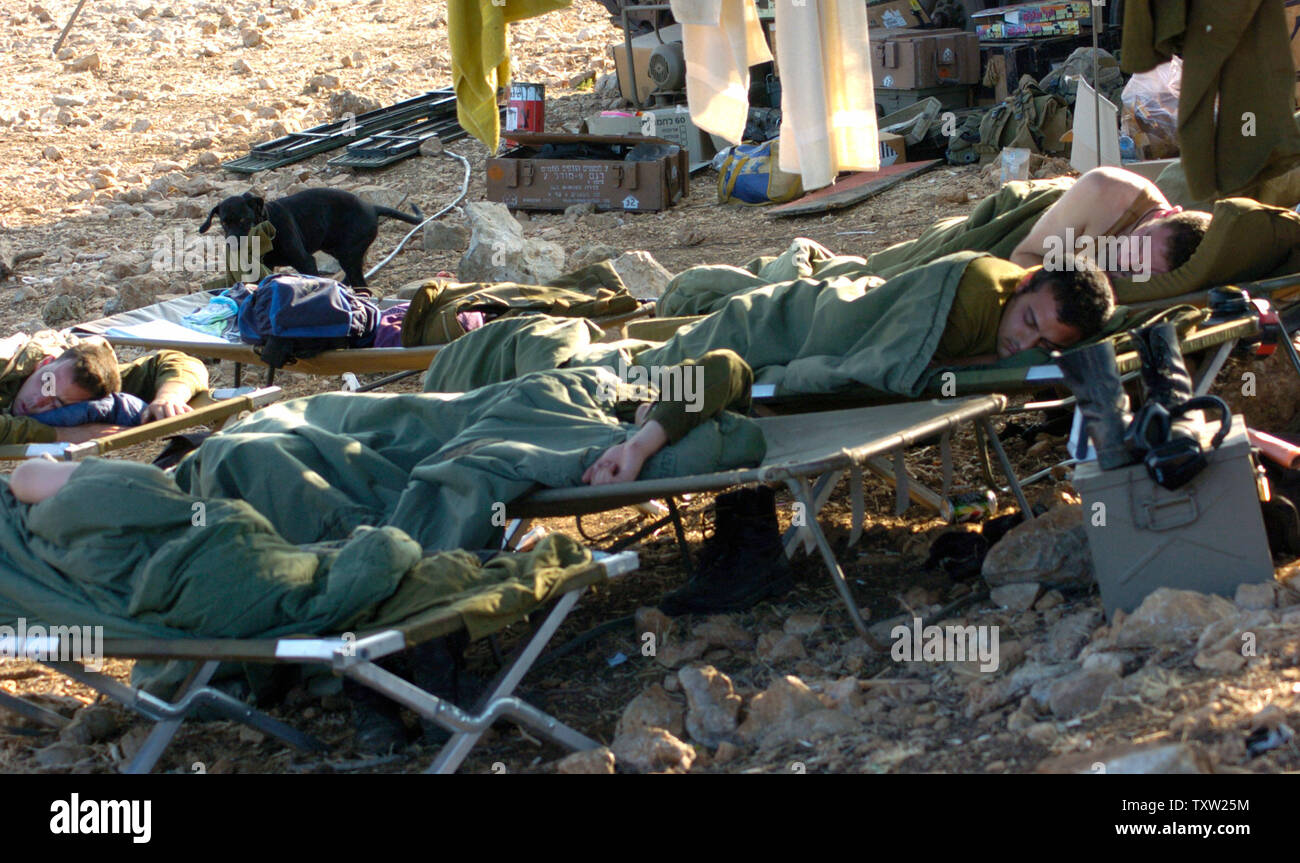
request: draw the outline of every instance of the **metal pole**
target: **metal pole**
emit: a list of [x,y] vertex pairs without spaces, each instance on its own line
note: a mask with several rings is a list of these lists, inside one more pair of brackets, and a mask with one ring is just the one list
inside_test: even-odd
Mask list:
[[74,23],[82,8],[85,4],[86,0],[79,0],[68,21],[57,40],[52,49],[52,54],[57,55],[63,43]]
[[1091,8],[1092,18],[1092,41],[1093,53],[1092,57],[1093,77],[1095,132],[1095,140],[1097,163],[1098,168],[1102,165],[1101,142],[1101,124],[1099,68],[1098,56],[1099,48],[1098,26],[1099,22],[1099,6],[1094,2]]

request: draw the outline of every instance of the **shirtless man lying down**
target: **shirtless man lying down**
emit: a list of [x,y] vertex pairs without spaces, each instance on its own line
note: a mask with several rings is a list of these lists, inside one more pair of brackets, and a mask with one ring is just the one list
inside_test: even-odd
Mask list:
[[1042,265],[1050,269],[1066,255],[1088,258],[1111,276],[1143,280],[1153,274],[1172,272],[1188,260],[1203,238],[1211,218],[1209,213],[1172,207],[1154,183],[1136,173],[1113,167],[1103,167],[1087,172],[1047,210],[1011,255],[1011,261],[1025,268]]

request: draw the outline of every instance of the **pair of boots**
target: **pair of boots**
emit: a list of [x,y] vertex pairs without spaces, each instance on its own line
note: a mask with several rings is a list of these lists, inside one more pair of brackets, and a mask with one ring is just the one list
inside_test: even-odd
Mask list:
[[[464,672],[464,652],[468,645],[467,635],[462,632],[435,639],[410,649],[405,656],[383,663],[388,670],[401,674],[423,690],[464,708],[473,696],[471,679]],[[406,727],[401,718],[399,704],[369,688],[345,678],[344,693],[352,700],[354,729],[353,746],[357,751],[372,754],[383,754],[404,748],[409,741]],[[420,719],[424,742],[432,744],[443,744],[451,737],[449,731],[421,715]]]
[[1174,490],[1190,480],[1208,465],[1200,441],[1198,420],[1188,415],[1193,411],[1210,409],[1219,413],[1220,427],[1211,445],[1216,449],[1228,433],[1232,417],[1224,401],[1212,396],[1194,397],[1191,379],[1179,348],[1176,329],[1172,323],[1164,322],[1130,332],[1142,362],[1141,372],[1147,395],[1146,404],[1132,417],[1118,370],[1113,344],[1105,341],[1054,357],[1082,412],[1087,431],[1095,446],[1100,470],[1112,470],[1143,461],[1155,482]]
[[785,594],[793,585],[789,565],[785,555],[776,513],[774,490],[765,485],[720,495],[715,499],[713,535],[706,541],[697,561],[697,573],[681,588],[665,595],[660,604],[661,611],[671,616],[686,614],[713,614],[743,610],[764,599]]

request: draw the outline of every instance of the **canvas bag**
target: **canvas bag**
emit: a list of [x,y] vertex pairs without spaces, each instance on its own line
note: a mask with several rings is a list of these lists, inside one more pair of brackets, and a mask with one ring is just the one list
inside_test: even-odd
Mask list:
[[[290,274],[276,274],[263,279],[241,300],[238,321],[240,336],[243,341],[260,347],[259,354],[270,367],[277,368],[330,349],[368,347],[373,343],[380,312],[375,304],[337,281],[325,277]],[[238,295],[233,288],[231,293],[238,300]]]
[[758,144],[740,144],[733,147],[719,168],[718,203],[738,202],[753,205],[788,202],[801,196],[803,192],[801,176],[779,170],[779,142],[776,139]]

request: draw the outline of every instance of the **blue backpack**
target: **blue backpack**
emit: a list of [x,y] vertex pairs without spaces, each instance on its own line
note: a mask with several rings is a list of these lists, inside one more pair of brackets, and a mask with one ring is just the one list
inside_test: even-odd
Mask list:
[[337,281],[325,277],[290,274],[276,274],[265,278],[255,286],[242,285],[243,290],[233,289],[228,294],[240,304],[238,323],[241,340],[260,347],[257,352],[270,367],[277,368],[331,349],[368,347],[373,344],[380,311],[375,304]]

